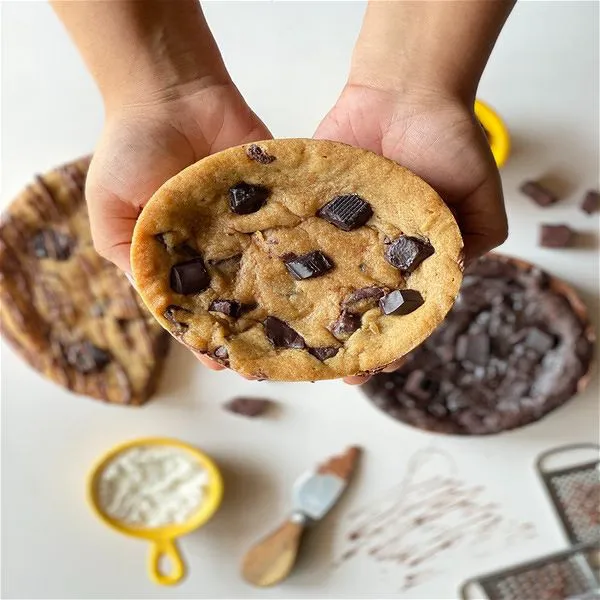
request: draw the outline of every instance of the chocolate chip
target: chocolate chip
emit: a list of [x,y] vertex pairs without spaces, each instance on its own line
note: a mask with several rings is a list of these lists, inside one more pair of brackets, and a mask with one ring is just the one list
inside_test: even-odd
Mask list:
[[434,248],[427,242],[411,236],[401,236],[385,246],[385,257],[387,262],[404,273],[411,273],[427,258],[434,254]]
[[335,356],[339,351],[339,347],[328,346],[326,347],[317,347],[309,348],[309,353],[314,356],[320,361],[324,361]]
[[265,319],[264,324],[266,337],[275,347],[301,349],[305,347],[305,341],[300,335],[285,322],[275,317],[270,316]]
[[552,336],[537,328],[529,330],[524,342],[526,346],[534,350],[538,354],[542,355],[549,351],[555,344],[555,340]]
[[342,303],[343,306],[349,306],[367,300],[378,301],[385,293],[385,289],[377,286],[371,286],[369,287],[359,288],[347,296]]
[[252,418],[263,415],[271,406],[273,402],[267,399],[248,397],[237,397],[230,400],[223,405],[226,410],[233,413]]
[[265,203],[270,193],[269,189],[261,185],[255,185],[242,182],[234,186],[229,189],[229,204],[231,211],[237,214],[250,214],[258,211]]
[[227,348],[223,346],[218,346],[214,351],[214,355],[218,358],[224,359],[229,357]]
[[344,339],[361,327],[361,315],[356,314],[344,309],[343,309],[338,318],[330,327],[330,330],[335,337],[339,339]]
[[208,311],[219,312],[228,316],[235,318],[239,317],[241,313],[241,305],[238,301],[223,299],[217,299],[212,301],[210,305]]
[[600,193],[595,190],[589,190],[586,194],[583,201],[582,200],[581,209],[589,215],[596,213],[600,210]]
[[487,364],[489,358],[490,348],[490,338],[485,332],[460,336],[456,344],[456,357],[462,361],[468,361],[474,364],[483,365]]
[[558,197],[544,186],[538,182],[534,181],[526,181],[520,188],[521,192],[533,200],[538,206],[546,207],[555,203],[558,201]]
[[563,248],[571,246],[574,238],[574,233],[572,229],[566,225],[562,224],[558,225],[542,224],[540,230],[540,246],[548,248]]
[[332,269],[334,265],[330,258],[321,252],[317,250],[298,256],[292,254],[284,255],[284,263],[289,273],[297,280],[302,280],[322,275]]
[[177,313],[183,313],[192,314],[192,311],[180,306],[176,305],[168,305],[163,314],[164,318],[168,321],[173,325],[173,333],[177,335],[182,335],[190,327],[187,323],[180,321],[177,317]]
[[58,261],[64,261],[70,258],[75,243],[72,238],[60,232],[49,229],[38,231],[32,239],[31,244],[33,252],[37,258],[46,259],[46,258]]
[[406,315],[414,311],[424,304],[424,300],[418,291],[410,289],[395,290],[385,295],[379,301],[380,308],[385,315]]
[[111,362],[111,355],[106,351],[85,340],[85,341],[63,347],[63,351],[66,361],[78,371],[83,374],[88,374],[101,371],[104,368]]
[[170,283],[171,289],[177,293],[186,295],[198,293],[204,291],[210,285],[210,277],[202,258],[199,257],[189,261],[175,265],[171,268],[170,277]]
[[317,216],[325,220],[335,226],[344,231],[351,231],[363,225],[369,220],[373,213],[371,206],[359,196],[355,194],[348,194],[346,195],[336,196],[317,211]]
[[270,155],[263,149],[259,146],[255,144],[251,144],[246,151],[247,156],[251,159],[259,163],[264,164],[269,164],[276,160],[275,156]]

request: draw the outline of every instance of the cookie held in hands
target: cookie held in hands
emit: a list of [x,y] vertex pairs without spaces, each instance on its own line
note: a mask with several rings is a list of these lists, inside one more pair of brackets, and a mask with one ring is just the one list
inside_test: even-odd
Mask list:
[[328,379],[378,371],[422,342],[443,319],[455,300],[461,282],[462,240],[455,219],[435,191],[415,175],[391,161],[367,151],[328,141],[287,139],[235,147],[203,159],[169,180],[155,194],[141,213],[134,232],[131,260],[138,291],[160,323],[190,347],[249,377],[293,381]]

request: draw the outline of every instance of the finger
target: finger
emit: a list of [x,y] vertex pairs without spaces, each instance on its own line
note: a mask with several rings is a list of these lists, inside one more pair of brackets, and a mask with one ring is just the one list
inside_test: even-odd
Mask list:
[[385,373],[390,373],[395,371],[401,367],[406,361],[407,360],[403,357],[391,363],[386,367],[381,371]]
[[351,376],[343,378],[343,380],[346,384],[353,385],[361,385],[363,384],[370,379],[370,375],[364,375],[359,376]]
[[197,352],[194,352],[194,354],[198,360],[200,362],[206,367],[214,371],[220,371],[227,368],[213,360],[208,357]]

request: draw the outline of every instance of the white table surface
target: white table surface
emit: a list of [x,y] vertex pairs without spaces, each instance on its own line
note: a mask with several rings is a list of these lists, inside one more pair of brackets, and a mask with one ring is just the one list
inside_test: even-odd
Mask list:
[[[475,439],[433,436],[396,423],[371,407],[358,390],[339,383],[289,384],[247,382],[232,374],[203,371],[183,349],[173,348],[158,396],[142,410],[113,407],[73,396],[35,373],[2,344],[2,598],[240,598],[355,597],[453,598],[464,578],[565,547],[566,542],[532,466],[540,451],[565,443],[598,440],[598,380],[596,376],[588,391],[534,426],[494,437]],[[518,5],[503,33],[484,76],[479,96],[495,106],[508,123],[515,141],[511,160],[502,173],[512,229],[505,251],[532,260],[579,287],[595,318],[598,313],[598,217],[586,217],[577,207],[585,190],[598,185],[599,152],[598,3],[523,2]],[[236,83],[276,136],[309,136],[335,99],[345,79],[350,52],[365,7],[361,2],[208,3],[206,12]],[[200,446],[215,457],[225,472],[227,500],[211,523],[181,541],[190,566],[190,577],[174,590],[157,588],[146,578],[146,544],[114,534],[94,519],[84,500],[85,475],[95,458],[121,440],[156,434],[178,437]],[[102,127],[102,108],[94,85],[49,7],[43,2],[2,2],[2,207],[38,172],[91,150]],[[507,521],[532,522],[537,533],[531,539],[498,537],[441,553],[428,562],[423,584],[402,592],[406,568],[395,563],[379,563],[362,554],[334,569],[330,566],[344,550],[351,510],[373,503],[380,508],[385,491],[400,483],[410,457],[439,452],[431,467],[441,474],[449,468],[468,485],[481,485]],[[284,585],[267,591],[254,590],[239,579],[238,564],[249,544],[275,526],[287,510],[291,484],[298,473],[349,444],[361,444],[366,450],[360,476],[333,515],[311,532],[300,567]],[[540,250],[536,242],[539,221],[566,222],[591,235],[588,247],[564,251]],[[236,393],[264,395],[282,401],[277,417],[252,422],[224,413],[219,404]],[[558,206],[542,210],[517,193],[521,181],[549,173],[560,178],[567,196]]]

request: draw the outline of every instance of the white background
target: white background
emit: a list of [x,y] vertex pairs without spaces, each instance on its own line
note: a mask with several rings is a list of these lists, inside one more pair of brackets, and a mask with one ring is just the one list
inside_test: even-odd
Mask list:
[[[5,598],[198,598],[389,597],[452,598],[464,578],[566,546],[565,540],[532,467],[538,452],[566,442],[598,440],[597,377],[587,392],[536,425],[497,437],[477,439],[432,436],[401,425],[378,413],[357,390],[336,382],[291,385],[246,382],[231,374],[205,372],[183,349],[173,348],[159,395],[143,410],[111,407],[71,395],[41,378],[2,345],[2,591]],[[598,314],[598,217],[586,217],[577,207],[586,189],[598,186],[599,144],[598,113],[598,3],[522,2],[517,6],[502,35],[485,74],[479,94],[504,116],[514,137],[514,152],[503,174],[512,232],[504,250],[534,261],[579,287],[594,316]],[[206,13],[233,77],[252,106],[278,136],[309,136],[333,102],[345,79],[349,57],[365,5],[338,2],[220,3],[207,4]],[[401,593],[402,567],[391,565],[385,573],[368,558],[358,558],[335,571],[330,567],[348,529],[345,519],[351,509],[365,505],[401,480],[408,459],[422,448],[435,448],[450,456],[459,475],[471,484],[482,484],[508,517],[535,523],[537,538],[510,546],[488,547],[483,556],[464,554],[456,561],[451,553],[436,562],[433,576],[421,587]],[[88,468],[100,454],[124,439],[155,434],[175,436],[196,444],[214,456],[226,473],[226,501],[214,520],[181,542],[191,570],[186,583],[174,589],[159,589],[147,580],[145,542],[119,536],[95,520],[85,503],[84,484]],[[46,3],[3,2],[2,33],[2,207],[6,205],[34,174],[91,151],[102,127],[102,108],[95,88],[63,30]],[[363,445],[366,451],[361,473],[335,513],[311,533],[299,570],[277,590],[257,591],[242,583],[237,564],[248,546],[284,516],[293,479],[306,468],[351,443]],[[252,422],[222,412],[220,402],[239,392],[265,395],[283,401],[276,417]],[[558,251],[540,249],[536,243],[538,223],[567,221],[587,235],[586,248]],[[566,198],[558,205],[543,211],[517,193],[520,182],[547,174],[557,176]]]

